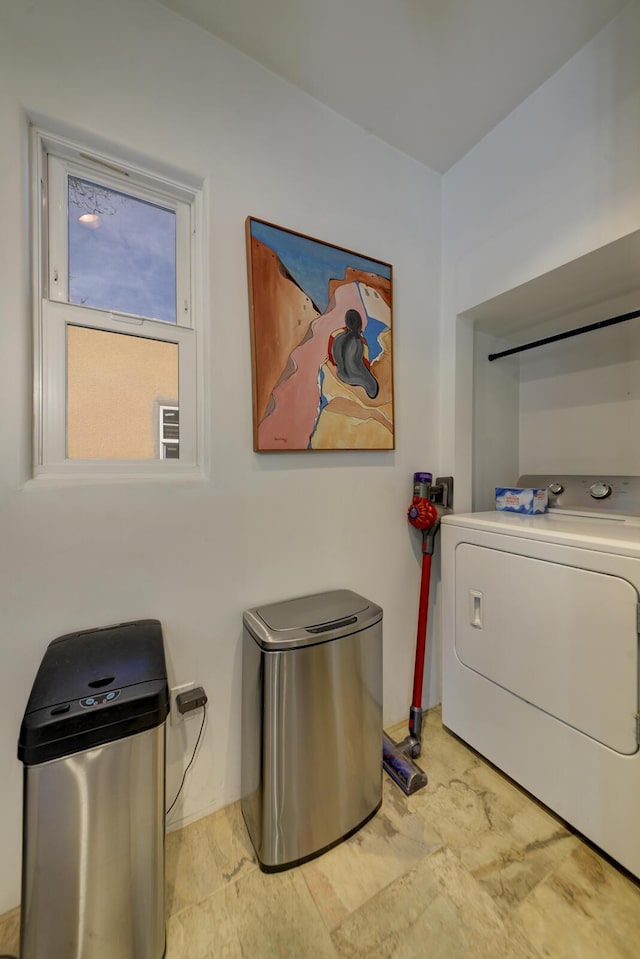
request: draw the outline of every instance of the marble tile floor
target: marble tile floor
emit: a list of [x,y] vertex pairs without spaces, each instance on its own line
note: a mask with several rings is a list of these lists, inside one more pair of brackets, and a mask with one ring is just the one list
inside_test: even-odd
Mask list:
[[[415,959],[635,959],[640,953],[640,883],[618,868],[443,727],[439,708],[426,713],[423,762],[430,779],[427,787],[408,799],[385,775],[383,808],[355,835],[318,859],[282,873],[267,876],[258,869],[237,803],[167,836],[167,959]],[[17,953],[19,910],[0,916],[0,952]],[[406,723],[389,730],[396,739],[404,736]]]

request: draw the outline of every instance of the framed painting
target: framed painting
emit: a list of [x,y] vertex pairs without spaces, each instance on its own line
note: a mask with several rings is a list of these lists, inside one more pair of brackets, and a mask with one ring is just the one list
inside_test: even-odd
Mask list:
[[314,450],[392,450],[395,446],[393,395],[392,307],[392,265],[251,217],[246,220],[252,358],[254,451],[262,452]]

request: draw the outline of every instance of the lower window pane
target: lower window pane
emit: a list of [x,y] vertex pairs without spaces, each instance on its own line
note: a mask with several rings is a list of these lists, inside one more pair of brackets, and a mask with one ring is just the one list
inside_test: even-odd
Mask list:
[[[160,407],[178,408],[178,344],[135,336],[70,325],[67,329],[67,458],[72,459],[154,459],[163,457],[163,446],[160,426]],[[178,458],[178,446],[170,458]]]

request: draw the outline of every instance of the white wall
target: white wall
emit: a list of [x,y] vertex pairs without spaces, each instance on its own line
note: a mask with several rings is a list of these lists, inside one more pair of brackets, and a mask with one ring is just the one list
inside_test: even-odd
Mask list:
[[472,449],[473,472],[472,499],[472,510],[493,509],[495,504],[495,486],[514,485],[519,474],[520,400],[520,365],[518,357],[507,357],[499,361],[488,363],[488,354],[507,348],[503,339],[476,332],[474,338]]
[[[0,478],[2,681],[0,704],[0,913],[19,902],[21,771],[15,745],[30,686],[48,641],[68,631],[149,616],[162,620],[172,682],[198,681],[209,694],[209,719],[202,747],[176,818],[191,819],[239,797],[240,613],[253,604],[346,585],[381,603],[385,614],[385,718],[389,723],[408,715],[419,583],[419,549],[405,517],[414,469],[450,472],[440,455],[437,426],[440,253],[440,177],[328,110],[219,41],[148,0],[5,0],[0,11],[0,202],[1,214],[0,354],[5,361],[0,386]],[[31,416],[31,329],[28,262],[26,116],[46,117],[96,142],[173,167],[206,182],[209,258],[206,282],[206,430],[209,447],[208,479],[201,484],[62,484],[51,489],[29,483]],[[396,453],[256,455],[252,451],[250,352],[243,220],[250,214],[393,263],[395,290],[394,317]],[[168,791],[174,792],[199,727],[192,719],[178,732],[170,730]],[[435,667],[428,683],[428,702],[437,701],[440,680]]]
[[[547,472],[622,475],[640,475],[640,436],[638,430],[640,419],[640,319],[635,320],[555,343],[521,355],[519,362],[519,473]],[[602,320],[640,309],[640,296],[637,292],[600,305]],[[573,316],[570,328],[581,326],[579,313]]]
[[[637,160],[640,150],[640,62],[637,53],[640,36],[640,3],[634,0],[585,47],[463,158],[443,177],[443,224],[442,403],[456,429],[442,429],[443,459],[455,464],[458,510],[471,505],[472,374],[473,346],[471,322],[463,316],[474,307],[637,230],[640,223],[640,176]],[[627,439],[622,423],[615,424],[611,442],[621,444]]]

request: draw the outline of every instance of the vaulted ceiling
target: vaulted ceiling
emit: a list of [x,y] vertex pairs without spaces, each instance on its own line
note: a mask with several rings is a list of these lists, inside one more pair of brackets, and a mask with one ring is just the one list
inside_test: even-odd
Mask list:
[[579,50],[627,4],[628,0],[160,0],[165,6],[190,19],[368,131],[438,171],[445,171]]

